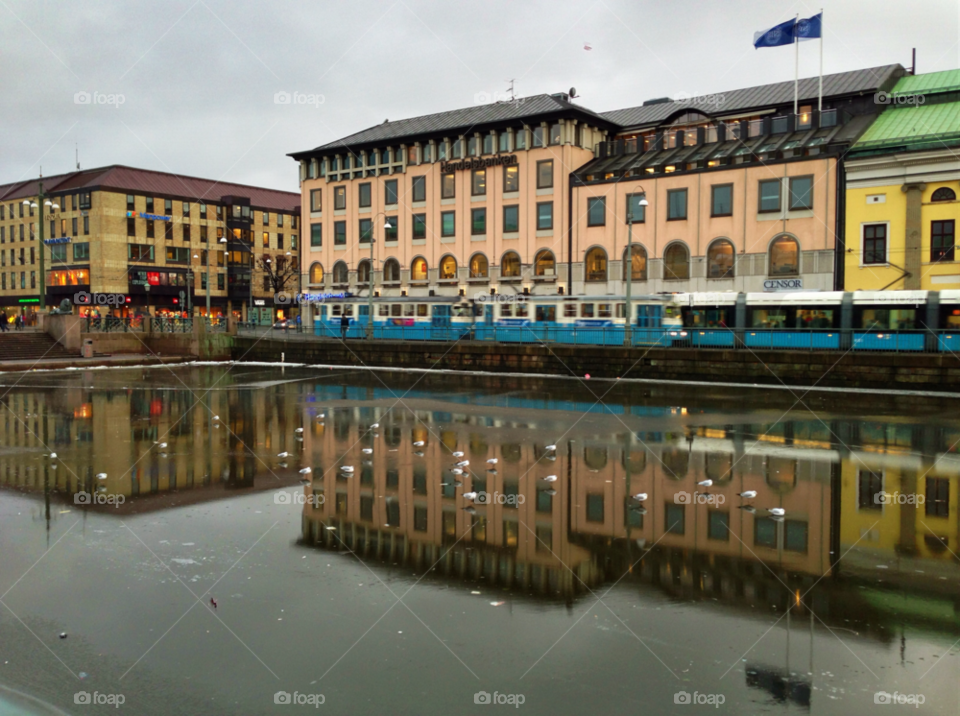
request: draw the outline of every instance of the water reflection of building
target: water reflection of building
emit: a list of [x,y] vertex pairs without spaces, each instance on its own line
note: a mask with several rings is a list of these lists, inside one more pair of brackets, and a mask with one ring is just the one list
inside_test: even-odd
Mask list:
[[[12,389],[4,399],[7,409],[0,414],[0,436],[5,449],[0,454],[0,486],[32,491],[46,490],[71,501],[74,493],[95,490],[128,498],[145,498],[183,489],[195,494],[190,499],[208,499],[222,495],[223,489],[253,488],[262,479],[264,487],[275,487],[277,472],[289,481],[296,471],[277,468],[271,456],[279,450],[296,451],[294,427],[300,423],[296,408],[298,389],[288,383],[269,387],[235,388],[233,380],[221,381],[215,390],[189,389],[184,384],[153,387],[146,373],[122,388],[92,388],[90,374],[51,388]],[[221,376],[219,369],[198,368],[196,374],[181,374],[187,385],[212,385]],[[56,462],[43,457],[51,450],[59,454]],[[97,473],[107,473],[106,480],[96,480]],[[138,510],[148,506],[140,500]]]

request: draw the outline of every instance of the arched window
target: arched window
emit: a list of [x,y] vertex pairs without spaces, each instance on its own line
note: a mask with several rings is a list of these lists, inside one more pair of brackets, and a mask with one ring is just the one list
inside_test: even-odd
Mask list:
[[589,282],[598,282],[607,280],[607,256],[605,251],[600,247],[594,247],[587,252],[585,259],[585,279]]
[[506,444],[501,446],[501,455],[504,461],[504,462],[515,463],[519,462],[522,457],[522,448],[520,444]]
[[661,460],[663,471],[668,478],[675,479],[681,479],[685,477],[688,471],[689,465],[689,451],[676,447],[672,447],[664,450],[661,456]]
[[689,279],[690,273],[689,252],[686,246],[681,243],[673,243],[667,249],[664,255],[664,278],[668,280],[678,280]]
[[545,249],[537,252],[535,259],[535,276],[555,276],[555,259],[554,254],[550,251]]
[[592,447],[588,446],[584,448],[583,455],[584,464],[591,470],[596,471],[604,468],[607,464],[608,458],[606,447]]
[[712,243],[709,247],[707,253],[707,277],[717,279],[730,278],[734,277],[734,267],[735,251],[731,242],[723,238]]
[[932,202],[949,201],[956,201],[956,193],[948,187],[940,187],[933,192],[931,199]]
[[413,281],[426,281],[428,277],[428,266],[426,260],[421,257],[416,257],[411,264],[411,274],[410,279]]
[[519,255],[516,252],[510,251],[504,254],[501,259],[501,277],[520,277],[521,273],[521,264]]
[[488,261],[485,255],[481,253],[477,253],[471,257],[469,267],[469,278],[487,278],[489,274],[489,270]]
[[344,284],[348,283],[348,268],[345,262],[339,261],[334,265],[333,272],[333,281],[337,284]]
[[788,236],[781,236],[772,242],[769,251],[769,276],[799,276],[799,245],[796,240]]
[[643,280],[647,280],[647,253],[643,246],[636,244],[632,244],[632,262],[630,262],[626,248],[623,254],[623,279],[627,279],[628,266],[632,266],[632,270],[631,281]]
[[324,276],[323,268],[321,263],[315,262],[310,266],[309,281],[312,284],[322,284]]
[[448,280],[457,278],[457,263],[455,258],[451,255],[447,255],[441,259],[440,266],[440,279]]
[[706,477],[711,479],[716,483],[723,483],[729,481],[732,477],[734,463],[732,454],[723,452],[707,452],[705,458],[705,464],[704,469]]
[[358,275],[357,277],[358,283],[370,283],[370,261],[366,259],[359,262],[358,267]]
[[389,258],[384,265],[384,271],[383,282],[400,282],[400,266],[397,260],[393,258]]

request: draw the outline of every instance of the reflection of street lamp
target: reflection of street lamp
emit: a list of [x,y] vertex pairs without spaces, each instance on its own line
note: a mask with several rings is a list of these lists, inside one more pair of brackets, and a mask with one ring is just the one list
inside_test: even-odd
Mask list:
[[[373,235],[373,222],[380,216],[385,216],[384,212],[379,212],[371,221],[370,250],[370,258],[368,276],[368,308],[367,331],[367,337],[373,339],[373,307],[374,279],[374,254],[375,238]],[[383,227],[385,231],[393,228],[389,221],[385,219]]]
[[43,184],[41,179],[38,184],[38,198],[37,202],[33,202],[28,199],[24,200],[22,203],[32,208],[38,209],[38,219],[39,263],[39,299],[40,305],[38,310],[41,312],[45,309],[45,266],[44,243],[44,207],[50,207],[52,213],[59,210],[59,205],[48,200],[44,201]]
[[[634,209],[628,198],[628,236],[626,270],[626,282],[625,313],[626,317],[624,342],[626,346],[632,345],[632,284],[633,262],[632,239],[632,226],[634,222]],[[638,186],[639,191],[637,205],[641,207],[646,207],[648,203],[642,186]],[[631,198],[635,195],[627,195]]]

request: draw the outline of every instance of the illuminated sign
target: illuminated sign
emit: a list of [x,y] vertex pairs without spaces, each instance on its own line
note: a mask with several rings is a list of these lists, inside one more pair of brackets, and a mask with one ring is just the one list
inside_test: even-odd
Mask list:
[[506,166],[518,164],[518,159],[516,155],[498,155],[492,157],[468,158],[461,161],[448,162],[441,162],[441,172],[445,172],[457,170],[466,170],[481,169],[493,166]]
[[263,299],[254,299],[254,305],[257,306],[265,306],[265,300]]
[[141,212],[136,212],[128,211],[126,214],[127,218],[135,218],[138,216],[145,219],[163,221],[172,221],[172,217],[163,215],[150,214]]
[[40,301],[39,298],[22,298],[18,300],[18,304],[39,304]]
[[341,292],[337,293],[303,293],[299,298],[300,302],[308,303],[317,302],[322,302],[331,299],[340,299],[352,297],[353,294],[348,292]]
[[58,238],[45,239],[44,242],[47,245],[64,244],[69,243],[73,240],[69,237],[62,237]]

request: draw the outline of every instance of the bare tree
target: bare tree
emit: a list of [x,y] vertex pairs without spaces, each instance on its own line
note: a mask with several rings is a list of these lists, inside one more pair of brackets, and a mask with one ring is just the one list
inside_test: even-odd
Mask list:
[[279,255],[272,257],[265,254],[255,260],[255,267],[263,273],[274,293],[278,293],[296,289],[299,272],[297,257]]

